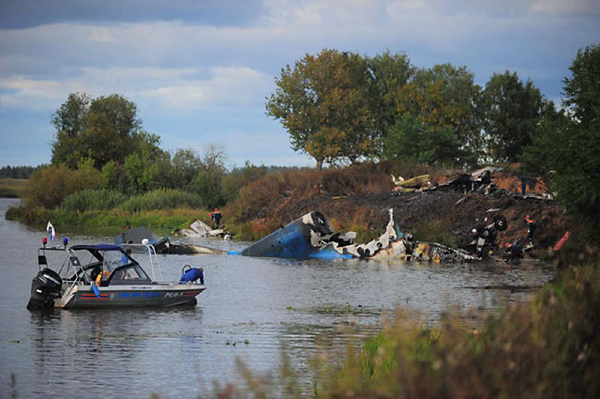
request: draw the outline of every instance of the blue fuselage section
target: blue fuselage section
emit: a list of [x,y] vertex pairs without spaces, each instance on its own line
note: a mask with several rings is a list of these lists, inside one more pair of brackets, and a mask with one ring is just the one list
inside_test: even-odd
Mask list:
[[[311,245],[311,231],[318,236],[325,233],[329,233],[329,231],[325,231],[323,225],[317,226],[305,222],[300,218],[265,237],[241,251],[232,253],[247,256],[272,257],[303,259],[317,258],[322,259],[351,258],[352,256],[348,254],[342,254],[336,251],[329,246],[322,248]],[[323,216],[317,213],[313,218],[315,220],[325,220]]]

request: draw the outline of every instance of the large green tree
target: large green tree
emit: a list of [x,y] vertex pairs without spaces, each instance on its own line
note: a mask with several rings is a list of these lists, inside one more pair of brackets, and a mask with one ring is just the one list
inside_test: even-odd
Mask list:
[[373,78],[364,59],[358,55],[325,49],[316,56],[307,54],[304,58],[296,62],[293,67],[288,66],[281,70],[281,76],[275,80],[277,89],[266,101],[267,114],[279,120],[289,133],[294,150],[307,153],[317,161],[317,169],[321,169],[324,162],[333,163],[342,160],[354,162],[362,158],[368,158],[376,155],[378,134],[375,123]]
[[[418,69],[413,78],[398,90],[398,111],[400,115],[409,114],[419,118],[423,124],[434,130],[449,130],[453,132],[461,148],[463,156],[470,153],[477,154],[481,152],[480,121],[478,117],[476,105],[480,96],[481,88],[475,84],[473,74],[465,67],[456,67],[450,64],[440,64],[428,69]],[[477,158],[468,154],[465,159],[465,163],[470,163]]]
[[516,72],[507,71],[502,74],[494,74],[487,83],[480,103],[480,107],[483,118],[483,127],[485,131],[486,146],[491,160],[499,162],[517,162],[524,148],[532,143],[532,136],[543,114],[546,103],[540,91],[536,88],[531,80],[524,83],[519,78]]
[[422,122],[420,118],[414,116],[409,114],[405,114],[397,119],[395,124],[384,141],[385,147],[384,155],[387,159],[396,160],[413,160],[434,166],[462,166],[466,156],[464,150],[460,148],[460,144],[452,130],[447,128],[440,128],[434,129]]
[[573,114],[572,122],[567,131],[556,143],[557,152],[554,165],[557,172],[555,178],[555,187],[559,194],[559,198],[574,214],[579,216],[595,229],[600,228],[600,76],[600,44],[595,44],[579,50],[570,68],[571,77],[564,80],[565,104],[570,107],[569,111]]
[[570,68],[572,76],[564,79],[564,83],[565,105],[571,108],[574,116],[584,127],[595,123],[600,114],[600,42],[599,44],[591,45],[579,50]]
[[553,188],[558,194],[558,198],[572,215],[579,217],[583,224],[593,228],[594,235],[600,226],[600,143],[600,46],[594,45],[579,50],[570,68],[572,75],[564,80],[564,103],[569,107],[561,112],[546,112],[533,137],[533,144],[524,151],[523,160],[528,168],[538,171],[554,171]]
[[365,58],[375,86],[374,99],[376,106],[374,110],[376,118],[376,125],[379,132],[383,138],[387,137],[391,129],[395,125],[399,110],[399,92],[410,80],[414,76],[416,69],[411,65],[409,57],[406,54],[400,53],[393,54],[387,51],[383,54]]
[[156,154],[160,153],[158,136],[143,131],[135,104],[119,94],[114,94],[91,99],[87,94],[71,93],[68,98],[52,116],[52,123],[56,129],[55,140],[52,146],[52,163],[65,165],[74,169],[81,158],[87,157],[93,160],[96,167],[101,168],[111,160],[122,164],[129,155],[136,152],[140,154],[144,151]]

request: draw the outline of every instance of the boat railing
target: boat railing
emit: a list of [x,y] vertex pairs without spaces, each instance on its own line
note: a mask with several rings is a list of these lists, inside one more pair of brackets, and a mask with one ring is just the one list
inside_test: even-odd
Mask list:
[[152,244],[139,244],[132,243],[128,244],[123,244],[122,247],[133,248],[144,248],[147,252],[149,257],[149,261],[152,272],[152,279],[157,282],[156,270],[158,270],[159,277],[161,280],[163,279],[162,270],[159,265],[158,261],[157,252]]

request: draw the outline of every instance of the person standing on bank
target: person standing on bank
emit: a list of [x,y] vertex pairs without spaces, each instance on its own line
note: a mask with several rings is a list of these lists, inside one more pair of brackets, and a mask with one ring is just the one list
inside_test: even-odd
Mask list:
[[533,245],[532,240],[534,234],[536,229],[536,225],[532,218],[528,214],[525,218],[528,227],[527,236],[528,243],[531,247]]
[[218,228],[220,225],[220,223],[222,216],[218,208],[216,208],[215,207],[214,212],[211,213],[211,218],[213,226],[213,228]]
[[521,182],[521,187],[522,195],[525,196],[527,188],[527,180],[525,176],[522,176],[520,180]]

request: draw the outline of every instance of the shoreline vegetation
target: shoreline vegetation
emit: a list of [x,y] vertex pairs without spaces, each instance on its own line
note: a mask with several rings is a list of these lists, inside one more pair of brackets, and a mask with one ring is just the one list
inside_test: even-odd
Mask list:
[[[389,161],[378,163],[370,163],[344,168],[319,171],[312,169],[286,169],[267,172],[267,168],[250,165],[238,169],[225,177],[220,196],[231,198],[222,208],[225,226],[238,240],[251,241],[261,238],[319,205],[309,201],[319,195],[326,195],[333,198],[381,192],[391,194],[393,184],[389,174],[409,176],[428,173],[434,176],[441,176],[447,172],[414,162]],[[211,207],[206,206],[206,201],[199,194],[173,189],[158,189],[139,194],[127,195],[115,190],[101,188],[99,174],[92,169],[71,171],[65,168],[46,167],[22,189],[22,205],[7,210],[6,219],[42,226],[50,220],[53,224],[68,227],[132,227],[145,226],[151,228],[171,229],[186,228],[197,219],[209,224]],[[370,239],[379,235],[385,224],[373,217],[372,210],[349,208],[338,213],[333,221],[336,229],[357,231],[360,239]],[[77,186],[92,187],[78,191]]]

